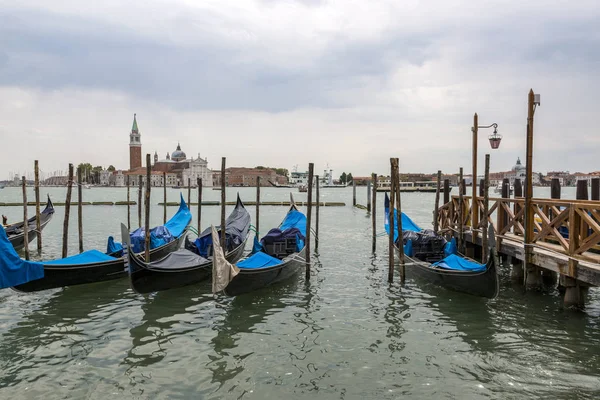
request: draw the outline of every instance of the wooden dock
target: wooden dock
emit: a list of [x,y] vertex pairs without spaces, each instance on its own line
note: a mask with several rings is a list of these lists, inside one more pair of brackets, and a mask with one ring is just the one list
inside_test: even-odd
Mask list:
[[[524,240],[525,224],[525,198],[490,198],[487,214],[484,210],[483,197],[476,197],[477,225],[473,230],[472,221],[472,196],[454,196],[438,210],[438,221],[441,232],[445,232],[461,241],[461,232],[467,254],[477,256],[482,250],[484,220],[494,229],[497,250],[504,260],[512,263],[512,275],[518,279],[521,275],[528,286],[540,285],[544,277],[557,273],[560,278],[559,285],[566,288],[565,303],[570,304],[583,302],[582,290],[590,286],[600,286],[600,201],[580,200],[542,199],[535,198],[531,199],[531,212],[533,216],[533,235],[530,244],[526,246]],[[527,264],[531,267],[523,271],[523,263]],[[463,218],[461,228],[460,214]]]

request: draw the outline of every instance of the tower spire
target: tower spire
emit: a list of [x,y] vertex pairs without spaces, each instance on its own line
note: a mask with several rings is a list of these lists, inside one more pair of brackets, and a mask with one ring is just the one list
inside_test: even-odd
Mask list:
[[132,128],[132,133],[138,133],[138,127],[136,118],[136,114],[134,112],[134,118]]

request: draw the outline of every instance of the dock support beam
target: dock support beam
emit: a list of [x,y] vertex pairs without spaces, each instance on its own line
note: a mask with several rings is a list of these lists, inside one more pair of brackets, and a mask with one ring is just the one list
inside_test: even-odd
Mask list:
[[583,308],[584,304],[584,296],[586,288],[580,285],[580,284],[576,279],[564,276],[561,276],[560,281],[561,286],[565,287],[564,300],[564,307],[574,307]]

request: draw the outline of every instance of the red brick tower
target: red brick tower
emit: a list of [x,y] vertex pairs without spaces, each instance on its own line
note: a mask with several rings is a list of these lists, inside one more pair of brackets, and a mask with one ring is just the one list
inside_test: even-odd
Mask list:
[[130,145],[129,143],[130,151],[130,170],[133,170],[142,166],[141,145],[140,135],[136,119],[136,114],[134,114],[134,118],[132,128],[130,135]]

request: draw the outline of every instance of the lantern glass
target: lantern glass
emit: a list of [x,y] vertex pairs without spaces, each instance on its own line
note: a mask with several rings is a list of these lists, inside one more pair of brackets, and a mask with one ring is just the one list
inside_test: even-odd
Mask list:
[[502,137],[502,135],[500,135],[495,132],[495,133],[489,136],[489,141],[492,149],[498,149],[500,145]]

